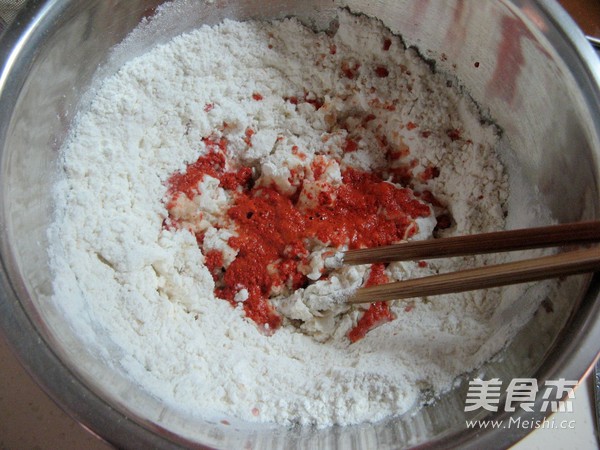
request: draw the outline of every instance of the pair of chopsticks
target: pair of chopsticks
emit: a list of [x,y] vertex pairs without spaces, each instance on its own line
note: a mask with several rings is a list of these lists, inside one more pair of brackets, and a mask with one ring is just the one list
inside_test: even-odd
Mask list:
[[[584,249],[569,251],[554,255],[430,276],[358,289],[346,302],[350,303],[364,303],[394,300],[452,293],[501,286],[589,272],[600,271],[600,246]],[[428,259],[489,253],[589,243],[600,241],[600,221],[591,221],[541,227],[419,241],[367,249],[351,250],[344,253],[343,262],[351,265]]]

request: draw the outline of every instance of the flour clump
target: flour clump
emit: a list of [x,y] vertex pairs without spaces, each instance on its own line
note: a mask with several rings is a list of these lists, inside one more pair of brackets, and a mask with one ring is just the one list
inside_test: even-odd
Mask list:
[[320,426],[353,424],[403,414],[419,404],[423,386],[438,394],[450,389],[457,376],[481,365],[501,349],[512,335],[499,333],[490,325],[501,296],[500,289],[449,295],[442,301],[419,298],[409,301],[350,306],[342,300],[357,288],[500,260],[496,255],[442,262],[413,262],[350,267],[338,264],[340,251],[454,234],[465,234],[503,229],[506,211],[507,177],[496,153],[497,128],[481,122],[475,104],[378,22],[340,10],[335,33],[315,33],[295,19],[267,22],[226,22],[197,29],[128,62],[98,88],[88,109],[82,112],[63,151],[63,172],[55,190],[57,214],[51,230],[57,302],[84,305],[88,319],[109,336],[120,356],[116,365],[154,396],[179,409],[246,420]]

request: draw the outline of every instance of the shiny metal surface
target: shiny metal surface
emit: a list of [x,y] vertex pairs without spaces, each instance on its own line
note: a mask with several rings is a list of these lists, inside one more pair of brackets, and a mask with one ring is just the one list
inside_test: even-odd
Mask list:
[[596,435],[600,445],[600,361],[594,367],[593,377],[594,393],[595,413]]
[[[490,2],[386,0],[370,1],[218,1],[208,5],[194,0],[181,2],[177,21],[150,20],[145,38],[130,42],[126,50],[110,51],[160,2],[148,0],[88,1],[32,1],[0,41],[0,198],[0,249],[1,261],[0,328],[26,366],[42,386],[78,420],[120,448],[169,448],[187,445],[232,448],[394,448],[410,446],[472,448],[505,448],[520,438],[528,429],[466,430],[464,409],[465,383],[413,416],[387,420],[381,423],[322,430],[231,427],[179,415],[142,391],[71,330],[62,318],[60,307],[50,301],[51,283],[46,252],[46,231],[52,212],[50,189],[59,164],[58,153],[78,108],[85,105],[84,93],[96,77],[110,74],[125,60],[200,24],[217,22],[225,18],[276,18],[294,14],[319,28],[326,25],[339,4],[379,18],[391,29],[402,34],[408,45],[417,45],[424,56],[438,60],[437,68],[458,77],[474,97],[504,130],[507,151],[522,168],[526,181],[540,191],[544,204],[560,222],[600,217],[600,63],[586,39],[557,4],[551,1],[509,0]],[[502,360],[489,363],[479,372],[486,378],[537,377],[540,383],[548,379],[580,379],[591,365],[600,346],[599,276],[570,278],[558,286],[551,299],[556,319],[551,325],[541,320],[542,310],[505,351]],[[499,412],[476,418],[506,419],[509,413]],[[518,410],[515,414],[530,419],[533,414]]]

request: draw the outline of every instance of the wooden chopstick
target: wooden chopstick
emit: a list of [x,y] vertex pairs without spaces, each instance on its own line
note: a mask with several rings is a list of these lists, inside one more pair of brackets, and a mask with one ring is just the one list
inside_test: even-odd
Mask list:
[[565,252],[555,255],[484,267],[396,282],[365,288],[360,288],[346,301],[352,304],[394,300],[452,293],[541,280],[556,277],[596,271],[600,271],[600,246],[586,249]]
[[600,241],[600,221],[589,221],[540,227],[443,238],[420,241],[415,241],[399,244],[365,249],[351,250],[344,252],[343,263],[352,265],[375,263],[387,263],[397,261],[417,260],[518,250],[586,243]]

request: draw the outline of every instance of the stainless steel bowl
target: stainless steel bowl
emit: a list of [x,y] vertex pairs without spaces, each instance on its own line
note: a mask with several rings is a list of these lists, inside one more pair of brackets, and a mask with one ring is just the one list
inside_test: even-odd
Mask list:
[[[246,429],[187,418],[164,406],[92,353],[64,321],[59,309],[49,299],[52,288],[48,264],[46,231],[52,212],[50,192],[58,154],[83,95],[95,77],[111,74],[123,61],[200,24],[220,22],[223,18],[277,18],[295,14],[317,27],[327,24],[335,7],[343,6],[381,19],[392,30],[401,33],[408,45],[416,45],[425,57],[438,60],[436,68],[459,78],[476,101],[498,122],[528,185],[539,190],[542,203],[561,222],[600,217],[600,161],[600,62],[575,25],[554,1],[500,0],[494,2],[402,0],[217,1],[212,4],[191,0],[179,4],[177,21],[150,20],[145,38],[131,41],[127,52],[110,52],[161,2],[149,0],[32,1],[0,41],[0,169],[1,279],[0,324],[13,349],[36,380],[81,423],[120,448],[174,447],[187,445],[232,448],[396,448],[405,446],[479,448],[507,447],[527,433],[528,429],[466,429],[465,383],[415,415],[355,426],[318,430],[267,428]],[[553,379],[581,379],[591,365],[600,346],[600,304],[597,300],[600,278],[580,275],[561,282],[549,300],[555,305],[554,321],[541,320],[541,311],[502,353],[502,358],[486,365],[478,372],[489,378],[536,377],[540,383]],[[544,413],[509,412],[481,414],[478,419],[541,418]]]

